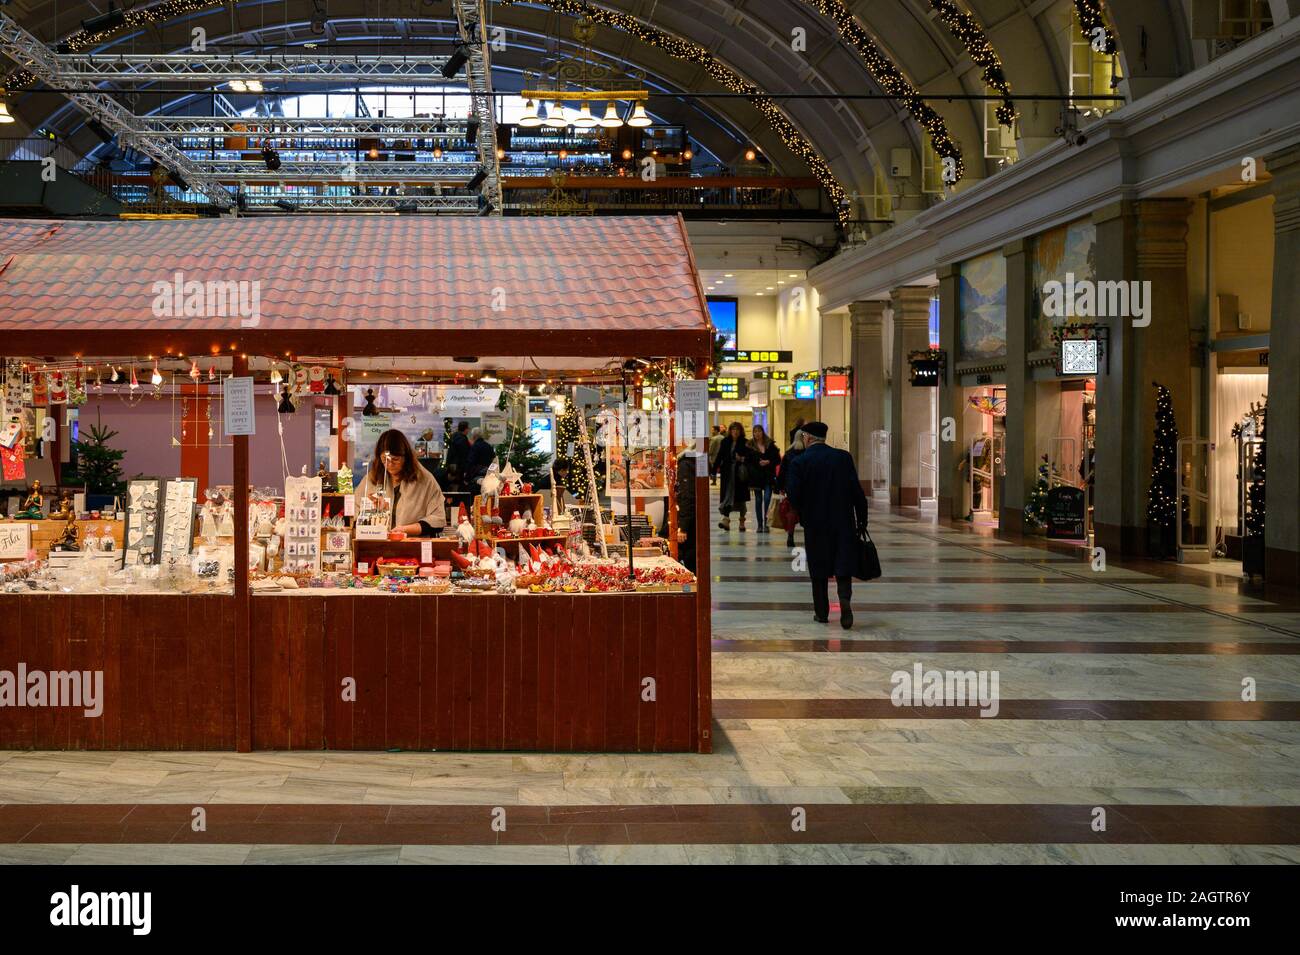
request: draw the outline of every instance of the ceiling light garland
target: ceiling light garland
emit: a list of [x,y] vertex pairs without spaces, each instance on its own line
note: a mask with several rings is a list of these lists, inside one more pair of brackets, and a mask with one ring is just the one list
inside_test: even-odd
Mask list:
[[[592,21],[621,30],[639,40],[676,58],[702,66],[709,75],[731,92],[744,94],[750,103],[760,111],[788,148],[805,162],[826,191],[842,223],[847,221],[850,215],[846,192],[825,161],[768,97],[755,86],[742,79],[699,44],[672,35],[649,26],[632,16],[593,6],[581,0],[529,0],[542,4],[559,13]],[[500,0],[503,6],[512,6],[517,0]]]
[[964,176],[964,164],[960,149],[948,133],[946,125],[938,112],[928,105],[889,57],[878,48],[870,36],[857,21],[842,0],[803,0],[810,6],[835,23],[842,37],[852,44],[860,55],[869,72],[886,93],[898,101],[926,131],[937,154],[942,158],[952,158],[955,162],[955,182]]
[[1075,6],[1083,35],[1090,41],[1098,27],[1104,32],[1105,40],[1105,53],[1113,55],[1117,52],[1118,46],[1115,36],[1107,24],[1102,10],[1100,0],[1075,0]]
[[1016,119],[1016,111],[1011,96],[1011,90],[1001,61],[975,18],[959,8],[950,0],[930,0],[930,5],[939,18],[961,43],[976,65],[980,67],[983,79],[987,86],[1002,95],[1003,101],[996,109],[995,114],[1000,124],[1012,128]]

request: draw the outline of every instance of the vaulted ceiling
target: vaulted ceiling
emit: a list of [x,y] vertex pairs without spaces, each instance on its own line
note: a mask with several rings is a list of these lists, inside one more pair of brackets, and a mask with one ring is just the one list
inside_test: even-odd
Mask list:
[[[871,194],[874,166],[888,164],[891,148],[908,147],[916,154],[924,136],[947,136],[960,152],[966,179],[978,179],[994,171],[983,157],[983,109],[979,101],[948,100],[948,96],[987,92],[975,45],[953,28],[954,16],[966,14],[999,59],[1012,95],[1058,96],[1067,92],[1066,32],[1076,0],[663,0],[604,0],[592,4],[600,21],[592,45],[597,53],[645,72],[652,90],[683,94],[725,93],[719,70],[763,90],[793,127],[783,136],[764,112],[742,97],[656,97],[651,110],[664,121],[688,125],[693,136],[724,162],[736,161],[750,144],[758,146],[782,174],[803,175],[818,156],[848,194]],[[428,50],[432,37],[450,38],[455,22],[447,0],[282,0],[207,2],[200,0],[120,0],[129,20],[92,48],[98,52],[182,52],[197,26],[222,50],[329,43],[366,53]],[[1206,55],[1190,37],[1184,0],[1112,0],[1105,8],[1131,98],[1193,69]],[[489,0],[487,22],[505,29],[505,48],[492,53],[496,89],[519,90],[524,75],[569,42],[577,0]],[[107,1],[14,0],[2,10],[51,46],[81,33],[81,20],[107,11]],[[10,92],[10,110],[29,128],[44,126],[74,137],[83,119],[60,95],[38,89]],[[1049,139],[1059,120],[1059,101],[1016,101],[1021,135],[1028,142]],[[164,110],[185,93],[138,88],[134,112]],[[673,40],[685,40],[703,49],[704,56],[681,55]],[[310,22],[322,14],[328,19],[323,34],[314,33]],[[922,104],[899,93],[909,87],[925,98]],[[645,26],[668,41],[646,42]],[[814,94],[820,98],[785,98],[785,94]],[[792,40],[804,30],[805,49]],[[643,35],[628,31],[629,16]]]

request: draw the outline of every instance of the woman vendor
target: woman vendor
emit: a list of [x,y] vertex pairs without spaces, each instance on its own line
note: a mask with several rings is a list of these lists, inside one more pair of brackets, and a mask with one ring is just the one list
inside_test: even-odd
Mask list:
[[379,436],[367,474],[355,490],[359,514],[362,510],[362,502],[377,491],[388,497],[392,505],[392,529],[410,536],[433,537],[446,524],[446,510],[442,491],[432,474],[418,462],[411,444],[402,432],[391,428]]

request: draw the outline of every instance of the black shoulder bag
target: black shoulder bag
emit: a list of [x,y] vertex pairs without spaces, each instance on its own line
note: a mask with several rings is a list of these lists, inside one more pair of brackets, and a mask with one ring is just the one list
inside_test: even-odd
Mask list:
[[868,581],[882,577],[882,570],[877,550],[866,527],[862,527],[858,533],[856,568],[853,576],[858,580]]

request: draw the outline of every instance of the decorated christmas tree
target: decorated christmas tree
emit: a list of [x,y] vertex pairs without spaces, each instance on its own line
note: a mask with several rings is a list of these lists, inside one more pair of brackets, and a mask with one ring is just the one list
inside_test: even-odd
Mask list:
[[1247,492],[1248,509],[1245,518],[1246,534],[1263,538],[1265,530],[1266,502],[1266,447],[1267,409],[1265,408],[1261,421],[1259,434],[1260,442],[1255,456],[1253,470]]
[[1044,528],[1047,524],[1047,500],[1050,489],[1050,466],[1048,456],[1043,454],[1038,469],[1038,474],[1035,485],[1030,491],[1024,510],[1024,519],[1026,524],[1033,528]]
[[1176,457],[1178,432],[1174,416],[1170,390],[1156,382],[1157,391],[1151,477],[1147,506],[1148,548],[1151,556],[1169,558],[1175,555],[1175,521],[1177,517],[1176,500],[1177,492]]
[[523,481],[532,483],[538,480],[548,472],[549,456],[536,449],[536,438],[528,431],[513,425],[508,427],[506,440],[500,443],[495,450],[499,466],[503,469],[508,461],[521,476]]
[[566,482],[569,493],[576,498],[586,501],[589,491],[589,484],[580,445],[579,430],[583,425],[581,413],[569,398],[564,413],[558,418],[557,427],[558,455],[569,460],[571,464]]

